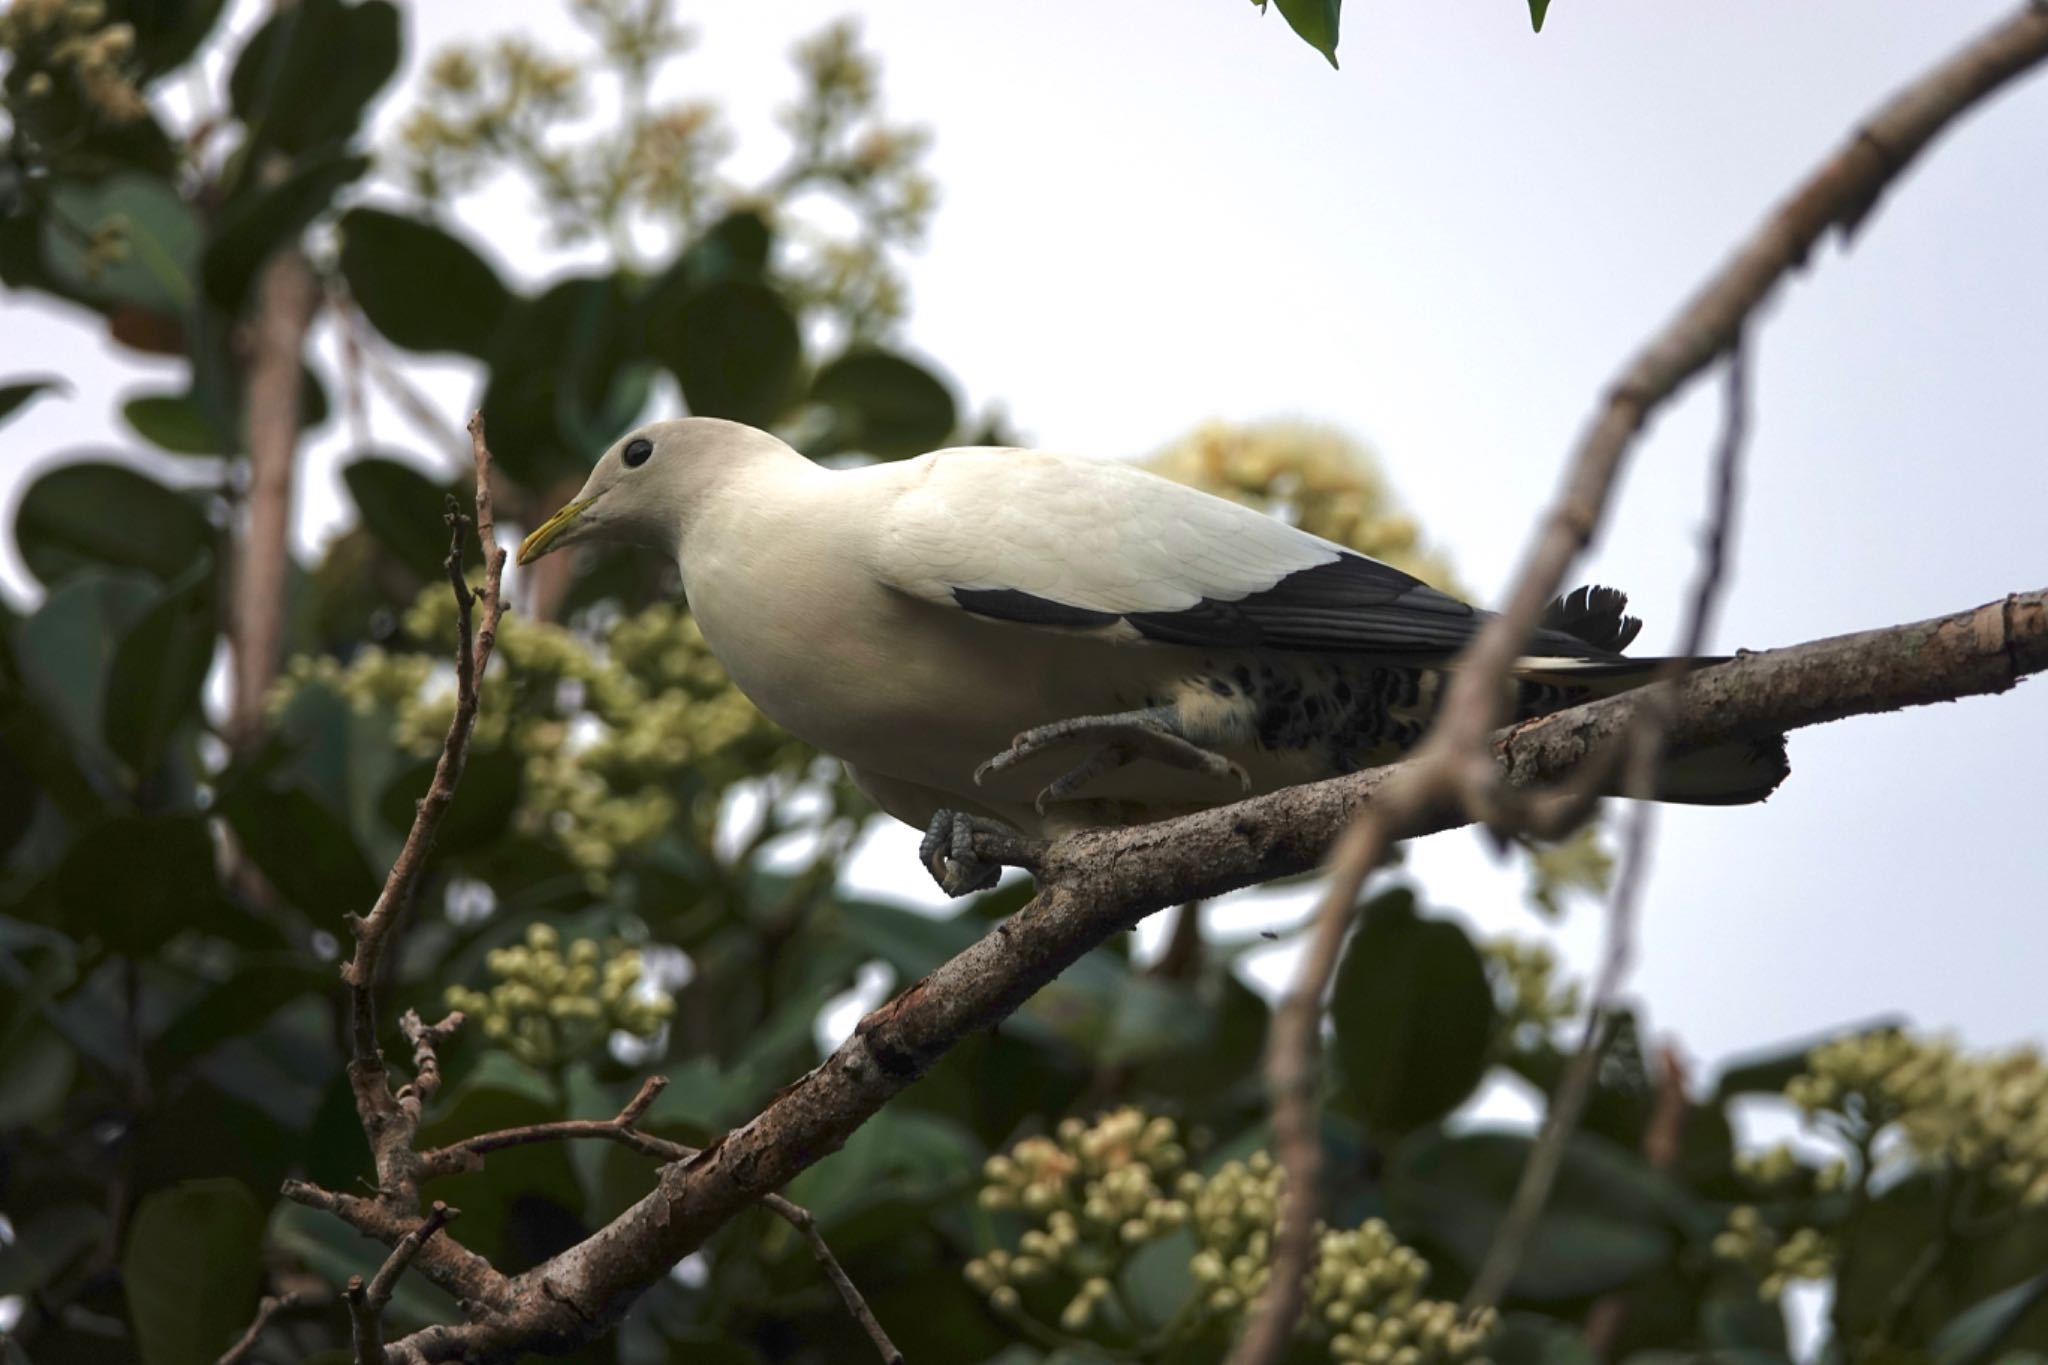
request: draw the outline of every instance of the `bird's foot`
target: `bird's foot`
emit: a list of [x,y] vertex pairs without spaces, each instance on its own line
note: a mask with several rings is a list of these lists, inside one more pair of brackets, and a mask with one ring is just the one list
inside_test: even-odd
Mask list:
[[1017,831],[997,821],[959,811],[942,809],[934,815],[920,845],[919,858],[941,889],[951,896],[964,896],[995,887],[1004,864],[983,859],[975,852],[974,837],[978,833],[1011,842],[1022,839]]
[[988,778],[1058,745],[1079,741],[1093,741],[1097,746],[1083,761],[1043,788],[1034,801],[1041,815],[1049,803],[1065,799],[1096,778],[1140,758],[1149,758],[1171,767],[1218,778],[1235,778],[1245,793],[1252,787],[1249,775],[1240,764],[1188,740],[1177,731],[1171,713],[1156,709],[1105,716],[1072,718],[1039,726],[1015,736],[1009,748],[982,763],[973,776],[978,786]]

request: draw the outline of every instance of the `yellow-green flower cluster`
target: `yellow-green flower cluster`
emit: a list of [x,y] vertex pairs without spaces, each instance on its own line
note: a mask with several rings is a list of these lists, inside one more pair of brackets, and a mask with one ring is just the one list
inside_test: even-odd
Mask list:
[[1372,453],[1331,429],[1295,423],[1267,423],[1245,427],[1210,421],[1148,461],[1153,472],[1283,517],[1308,531],[1388,562],[1447,591],[1457,591],[1446,559],[1423,544],[1416,520],[1399,507]]
[[0,14],[0,49],[10,54],[16,69],[27,73],[18,84],[23,97],[39,101],[55,95],[60,79],[73,86],[86,107],[112,124],[131,123],[149,113],[135,81],[133,62],[136,32],[127,22],[108,23],[104,0],[17,0]]
[[[1024,1312],[1026,1289],[1047,1282],[1073,1287],[1059,1314],[1059,1327],[1070,1335],[1128,1325],[1104,1321],[1098,1310],[1115,1297],[1116,1276],[1136,1248],[1184,1227],[1195,1241],[1189,1265],[1197,1299],[1169,1328],[1192,1332],[1240,1319],[1266,1287],[1284,1174],[1263,1150],[1206,1176],[1184,1169],[1185,1153],[1173,1122],[1124,1107],[1092,1125],[1066,1119],[1053,1138],[1028,1138],[987,1162],[981,1201],[986,1208],[1023,1211],[1037,1219],[1012,1250],[999,1248],[968,1263],[966,1277],[1000,1312]],[[1375,1365],[1433,1365],[1474,1360],[1498,1327],[1495,1314],[1462,1321],[1455,1304],[1421,1296],[1430,1268],[1379,1220],[1348,1230],[1319,1229],[1300,1334],[1325,1346],[1331,1359]]]
[[[474,742],[480,752],[508,746],[522,758],[522,796],[514,819],[524,832],[551,841],[600,885],[623,854],[646,845],[686,817],[706,827],[695,832],[707,839],[715,810],[680,811],[670,789],[679,774],[695,770],[714,790],[750,773],[799,761],[804,751],[774,728],[732,685],[685,609],[663,603],[613,622],[600,646],[563,627],[508,614],[501,622],[493,668],[486,674]],[[398,747],[423,758],[439,751],[455,708],[453,668],[436,655],[365,648],[345,665],[326,657],[292,659],[271,704],[276,712],[307,686],[325,687],[365,714],[390,714]],[[406,635],[424,645],[454,638],[454,603],[446,590],[429,587],[403,617]]]
[[1520,1034],[1547,1035],[1554,1027],[1577,1016],[1582,1004],[1580,984],[1575,980],[1559,978],[1559,962],[1553,949],[1543,941],[1504,936],[1483,944],[1482,955],[1495,986],[1503,1030],[1510,1038]]
[[487,955],[486,966],[497,982],[488,992],[455,984],[444,993],[449,1006],[476,1020],[485,1035],[531,1066],[549,1067],[570,1061],[602,1048],[614,1029],[645,1038],[656,1034],[673,1012],[673,1000],[668,994],[641,990],[642,964],[639,952],[614,944],[608,954],[591,938],[577,938],[564,949],[554,928],[538,923],[529,927],[524,944],[496,949]]
[[1731,1211],[1726,1228],[1713,1239],[1715,1256],[1741,1267],[1758,1282],[1759,1297],[1775,1302],[1793,1282],[1823,1280],[1832,1275],[1837,1252],[1829,1237],[1812,1227],[1794,1227],[1782,1233],[1768,1226],[1754,1206],[1739,1206]]
[[1073,1118],[1063,1120],[1052,1137],[1032,1136],[986,1161],[980,1202],[984,1208],[1022,1210],[1037,1221],[1020,1236],[1015,1255],[1000,1249],[968,1263],[966,1276],[999,1310],[1017,1312],[1021,1301],[1016,1285],[1056,1277],[1078,1286],[1060,1315],[1063,1327],[1076,1333],[1087,1327],[1111,1292],[1109,1279],[1128,1252],[1185,1224],[1188,1205],[1172,1193],[1186,1159],[1174,1122],[1127,1107],[1109,1113],[1092,1125]]
[[1909,1160],[1984,1173],[1992,1189],[2024,1207],[2048,1207],[2048,1066],[2032,1047],[1975,1055],[1963,1053],[1953,1041],[1890,1030],[1831,1042],[1809,1053],[1806,1070],[1787,1084],[1784,1094],[1811,1117],[1825,1112],[1839,1114],[1874,1133],[1887,1126],[1895,1126]]
[[1567,897],[1576,893],[1598,896],[1607,892],[1616,863],[1608,847],[1603,827],[1596,822],[1585,825],[1568,838],[1555,843],[1523,842],[1530,856],[1528,897],[1536,908],[1554,920],[1562,915]]

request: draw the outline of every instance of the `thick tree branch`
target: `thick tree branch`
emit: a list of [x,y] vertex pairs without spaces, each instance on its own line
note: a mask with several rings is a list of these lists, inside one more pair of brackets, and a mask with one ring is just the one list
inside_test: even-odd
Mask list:
[[234,685],[228,730],[237,748],[245,748],[261,734],[266,699],[277,674],[283,629],[294,462],[300,434],[303,353],[306,336],[319,296],[311,269],[303,255],[292,247],[274,255],[259,271],[246,382],[244,436],[249,465],[245,526],[233,576],[232,653]]
[[[1313,869],[1359,813],[1381,799],[1412,762],[1295,788],[1156,824],[1075,834],[1046,848],[1034,902],[863,1020],[831,1058],[784,1090],[759,1116],[691,1158],[662,1167],[656,1189],[586,1241],[510,1282],[518,1308],[399,1342],[421,1360],[502,1361],[528,1351],[567,1351],[609,1329],[639,1293],[726,1222],[841,1146],[856,1128],[963,1039],[994,1026],[1086,952],[1161,908]],[[2022,677],[2048,669],[2048,588],[1945,617],[1752,655],[1690,675],[1676,685],[1667,742],[1674,751],[1958,697],[2007,691]],[[1494,733],[1489,746],[1510,787],[1555,783],[1629,732],[1643,697],[1633,692]],[[1472,823],[1454,800],[1390,823],[1389,836],[1405,838]]]
[[351,1322],[357,1365],[385,1365],[381,1317],[399,1278],[410,1267],[428,1241],[460,1212],[436,1200],[423,1220],[400,1239],[366,1286],[361,1276],[352,1276],[343,1291]]

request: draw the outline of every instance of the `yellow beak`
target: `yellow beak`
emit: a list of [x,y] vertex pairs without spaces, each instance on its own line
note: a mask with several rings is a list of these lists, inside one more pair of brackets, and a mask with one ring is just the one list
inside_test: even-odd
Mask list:
[[525,539],[520,547],[516,561],[521,567],[548,553],[564,533],[595,499],[585,499],[566,504]]

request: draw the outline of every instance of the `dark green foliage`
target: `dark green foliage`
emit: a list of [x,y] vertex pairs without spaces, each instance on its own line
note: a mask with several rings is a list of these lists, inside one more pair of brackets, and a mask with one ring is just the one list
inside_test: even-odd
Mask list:
[[1474,1091],[1488,1068],[1495,1029],[1493,992],[1476,949],[1456,923],[1420,917],[1413,892],[1403,888],[1384,893],[1366,905],[1338,968],[1330,1005],[1340,1102],[1363,1118],[1374,1132],[1388,1141],[1450,1113]]
[[358,206],[342,216],[338,226],[342,244],[339,264],[352,298],[380,333],[397,345],[416,351],[451,351],[478,357],[485,355],[512,299],[493,268],[471,246],[435,225],[376,209]]

